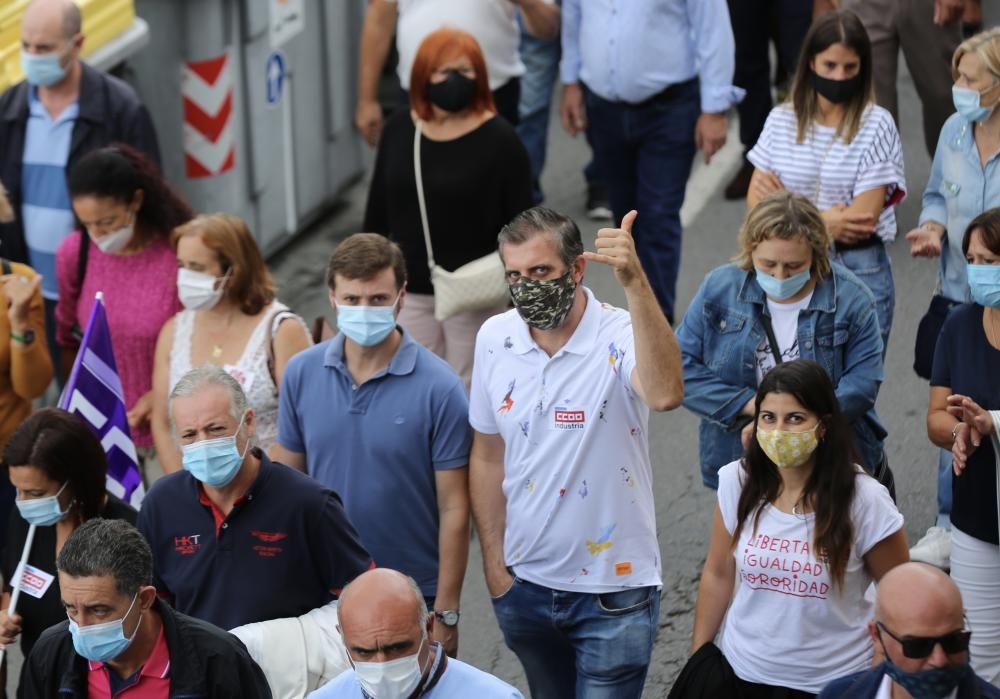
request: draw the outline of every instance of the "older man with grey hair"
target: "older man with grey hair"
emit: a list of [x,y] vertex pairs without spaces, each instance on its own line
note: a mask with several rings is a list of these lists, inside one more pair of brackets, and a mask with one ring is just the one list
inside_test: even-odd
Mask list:
[[18,696],[42,699],[65,697],[115,696],[124,691],[144,697],[178,696],[268,698],[272,696],[262,672],[237,638],[211,625],[176,612],[157,598],[152,582],[153,560],[149,545],[133,526],[123,521],[96,518],[84,523],[68,538],[56,561],[62,598],[69,619],[43,632],[27,661]]
[[182,452],[183,470],[160,478],[145,498],[137,524],[153,549],[156,589],[171,599],[178,610],[228,629],[246,624],[302,615],[331,601],[350,580],[374,565],[345,513],[338,495],[300,472],[272,461],[255,444],[255,416],[240,385],[220,367],[206,366],[189,371],[176,384],[169,397],[169,412],[175,438]]
[[394,570],[382,568],[363,573],[344,590],[339,609],[339,627],[353,667],[308,697],[312,699],[409,699],[419,697],[443,699],[474,697],[478,699],[521,699],[522,695],[515,688],[493,676],[447,655],[441,643],[429,640],[437,618],[430,614],[420,588],[412,578]]

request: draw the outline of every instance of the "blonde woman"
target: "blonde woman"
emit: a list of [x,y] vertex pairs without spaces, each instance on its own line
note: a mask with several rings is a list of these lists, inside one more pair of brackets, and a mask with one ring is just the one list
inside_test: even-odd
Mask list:
[[179,298],[185,308],[163,326],[157,342],[154,378],[153,432],[158,454],[165,473],[181,469],[180,455],[169,432],[167,401],[172,386],[191,368],[209,364],[221,366],[240,382],[255,412],[258,438],[265,453],[275,443],[277,432],[278,389],[286,365],[290,357],[313,344],[304,321],[276,299],[272,279],[252,234],[242,219],[224,214],[200,215],[174,231],[170,238],[177,256],[177,285]]
[[900,137],[890,113],[874,103],[871,42],[859,18],[849,11],[835,11],[816,20],[804,40],[788,102],[772,109],[759,139],[747,157],[755,168],[746,202],[751,210],[763,196],[784,189],[805,196],[820,209],[832,239],[832,258],[854,272],[874,294],[884,347],[887,343],[893,317],[894,283],[886,245],[894,240],[897,232],[894,206],[904,199],[906,186]]
[[686,407],[702,418],[700,433],[700,457],[703,480],[708,487],[718,488],[718,469],[743,455],[742,435],[749,439],[754,413],[754,399],[761,380],[776,364],[800,358],[816,360],[830,375],[841,409],[853,428],[860,463],[878,475],[887,474],[882,445],[886,433],[873,409],[882,377],[882,341],[872,292],[852,273],[829,258],[830,237],[820,211],[805,198],[782,190],[763,199],[750,211],[739,236],[739,253],[734,262],[708,273],[676,332],[683,356]]

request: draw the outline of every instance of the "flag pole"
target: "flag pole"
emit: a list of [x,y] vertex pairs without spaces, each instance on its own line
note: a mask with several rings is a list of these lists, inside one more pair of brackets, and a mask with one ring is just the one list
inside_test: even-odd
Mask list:
[[[22,579],[23,577],[33,543],[37,525],[31,524],[28,530],[25,543],[17,570],[20,570],[20,575]],[[15,613],[21,590],[21,580],[19,579],[14,581],[12,592],[7,610],[8,617]],[[0,663],[3,662],[6,652],[6,648],[0,648]]]

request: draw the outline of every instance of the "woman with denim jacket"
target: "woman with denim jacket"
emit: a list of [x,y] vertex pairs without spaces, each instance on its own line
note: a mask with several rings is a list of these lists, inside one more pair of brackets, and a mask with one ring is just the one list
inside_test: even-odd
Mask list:
[[773,335],[782,361],[803,358],[815,360],[830,374],[841,409],[853,427],[859,460],[869,471],[880,472],[884,464],[883,440],[887,434],[873,408],[883,376],[882,342],[873,294],[858,277],[829,257],[830,236],[820,211],[804,197],[783,190],[766,197],[750,211],[739,236],[740,252],[734,262],[710,271],[690,305],[676,334],[683,354],[686,407],[703,419],[699,428],[702,477],[707,487],[718,488],[718,468],[739,458],[743,452],[741,437],[748,438],[757,386],[776,361],[768,335]]
[[[943,322],[951,308],[971,300],[966,272],[966,256],[962,249],[963,234],[972,219],[987,210],[1000,205],[1000,109],[995,109],[1000,102],[1000,28],[993,28],[967,40],[958,47],[952,59],[956,113],[947,120],[942,128],[927,185],[923,195],[918,227],[907,234],[913,257],[940,258],[938,284],[918,336],[918,373],[928,379],[933,348]],[[941,449],[938,470],[938,519],[911,551],[911,557],[944,568],[949,567],[952,499],[951,449]]]
[[835,11],[816,20],[804,40],[788,102],[772,109],[759,139],[747,158],[755,167],[747,199],[748,210],[769,193],[785,189],[805,196],[820,209],[832,239],[832,258],[855,273],[874,294],[884,351],[892,323],[895,296],[891,262],[885,245],[894,241],[897,231],[894,207],[904,198],[906,186],[901,141],[891,114],[874,103],[871,44],[860,19],[849,11]]

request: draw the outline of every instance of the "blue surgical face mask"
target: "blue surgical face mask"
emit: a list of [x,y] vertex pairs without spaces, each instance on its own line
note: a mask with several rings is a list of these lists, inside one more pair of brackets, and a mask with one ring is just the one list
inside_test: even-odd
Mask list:
[[55,495],[32,499],[16,499],[15,502],[20,514],[24,520],[30,524],[40,526],[50,526],[60,521],[68,514],[72,504],[72,502],[65,512],[60,509],[59,497],[68,485],[68,480],[60,488]]
[[886,674],[910,694],[915,699],[942,699],[950,694],[964,678],[969,671],[969,665],[965,663],[959,664],[949,664],[942,667],[915,672],[905,672],[889,660],[886,664]]
[[995,89],[995,85],[982,92],[972,89],[955,85],[952,90],[953,102],[957,112],[968,122],[983,122],[992,114],[996,105],[985,107],[981,106],[982,94]]
[[807,269],[793,276],[781,280],[755,267],[757,281],[760,286],[767,296],[773,299],[781,301],[791,298],[801,291],[811,278],[811,270]]
[[38,55],[29,53],[21,49],[21,65],[27,81],[30,85],[35,86],[47,87],[58,83],[66,77],[66,68],[61,65],[62,55],[56,52]]
[[359,345],[369,347],[376,345],[383,341],[396,327],[395,309],[399,294],[391,306],[355,306],[336,304],[338,329],[348,338]]
[[239,433],[246,415],[245,412],[235,433],[229,436],[196,442],[182,446],[182,457],[183,467],[196,479],[206,485],[218,488],[227,486],[238,474],[249,446],[249,439],[241,455],[236,445],[236,437]]
[[967,275],[972,297],[975,302],[985,307],[1000,308],[1000,265],[968,264],[967,269]]
[[130,637],[125,636],[124,623],[135,604],[139,592],[137,592],[124,616],[120,619],[81,627],[70,618],[69,629],[72,637],[74,648],[77,654],[89,660],[97,662],[106,662],[119,656],[130,646],[138,631],[140,625],[138,622],[135,629]]

